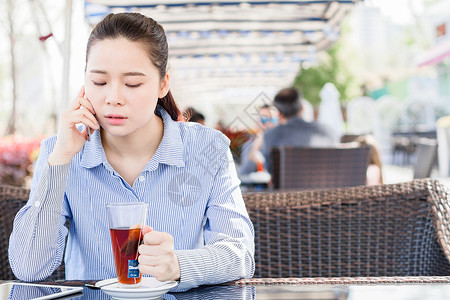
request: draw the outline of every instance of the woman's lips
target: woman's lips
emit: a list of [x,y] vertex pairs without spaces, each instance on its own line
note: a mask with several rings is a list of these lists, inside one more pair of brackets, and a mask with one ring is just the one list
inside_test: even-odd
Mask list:
[[109,114],[105,116],[106,121],[110,124],[113,125],[122,125],[127,119],[125,116],[116,114]]

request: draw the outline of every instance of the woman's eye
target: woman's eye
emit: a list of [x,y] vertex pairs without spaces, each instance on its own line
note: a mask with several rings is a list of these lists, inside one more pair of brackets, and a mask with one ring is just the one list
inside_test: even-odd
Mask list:
[[142,85],[141,83],[137,84],[126,84],[126,86],[132,88],[136,88]]
[[106,82],[98,82],[92,81],[94,85],[99,86],[107,85],[106,84]]

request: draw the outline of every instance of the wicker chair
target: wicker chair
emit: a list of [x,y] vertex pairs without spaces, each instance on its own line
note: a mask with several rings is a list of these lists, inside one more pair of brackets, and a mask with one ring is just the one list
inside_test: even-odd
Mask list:
[[275,189],[310,189],[340,187],[366,185],[366,173],[369,162],[369,157],[370,147],[338,148],[304,148],[288,146],[278,147],[271,149],[271,169],[273,185]]
[[415,161],[413,167],[413,178],[416,179],[422,178],[426,178],[430,177],[433,168],[437,161],[437,149],[438,147],[436,139],[420,138],[415,141]]
[[367,186],[322,190],[249,193],[243,195],[251,219],[255,228],[255,259],[256,265],[255,278],[310,277],[372,277],[395,276],[450,276],[450,194],[446,187],[431,179],[418,179],[410,182],[391,185]]
[[[16,214],[26,203],[28,199],[30,190],[19,187],[4,185],[0,185],[0,263],[0,279],[7,280],[16,279],[10,268],[8,257],[8,252],[9,238],[12,231],[13,223]],[[54,279],[57,280],[65,278],[65,273],[64,262],[50,277],[50,279]]]

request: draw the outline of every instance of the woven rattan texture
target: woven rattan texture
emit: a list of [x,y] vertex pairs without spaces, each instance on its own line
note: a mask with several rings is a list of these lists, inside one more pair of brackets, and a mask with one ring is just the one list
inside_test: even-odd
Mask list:
[[[4,280],[9,280],[16,279],[11,270],[8,258],[8,252],[9,238],[12,231],[13,223],[16,213],[25,205],[28,200],[30,190],[14,186],[0,185],[0,259],[0,278]],[[62,265],[52,274],[51,278],[56,280],[65,278],[65,274],[64,265]]]
[[251,193],[244,194],[245,203],[255,228],[255,258],[256,266],[255,277],[260,278],[301,277],[368,277],[391,276],[443,276],[450,275],[449,253],[449,191],[437,181],[422,179],[394,185],[368,186],[321,190]]
[[365,185],[366,181],[366,172],[369,161],[369,147],[347,148],[310,148],[288,147],[287,146],[272,149],[271,154],[271,172],[273,176],[273,184],[276,189],[312,189],[342,187]]
[[310,278],[261,278],[241,279],[231,282],[225,283],[228,285],[271,285],[278,284],[301,285],[317,284],[332,285],[368,285],[393,284],[397,285],[406,284],[446,284],[450,283],[450,276],[419,276],[415,277],[340,277],[326,278],[322,277]]

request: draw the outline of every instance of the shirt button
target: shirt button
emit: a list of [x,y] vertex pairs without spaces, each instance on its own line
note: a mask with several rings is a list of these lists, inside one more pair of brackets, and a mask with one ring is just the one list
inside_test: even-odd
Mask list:
[[40,205],[40,201],[35,201],[34,204],[35,207],[39,207]]
[[138,180],[141,182],[145,180],[145,177],[143,176],[139,176]]

